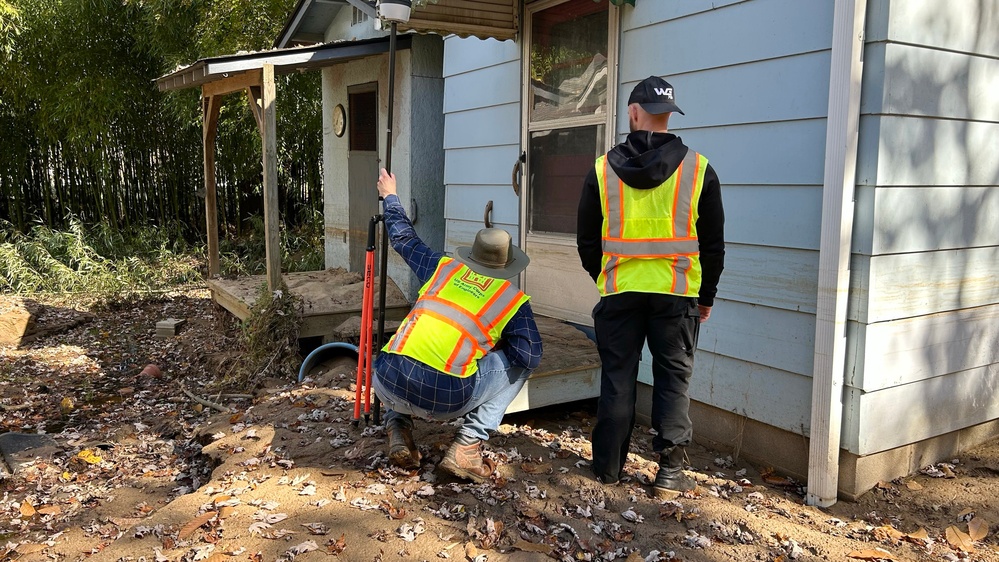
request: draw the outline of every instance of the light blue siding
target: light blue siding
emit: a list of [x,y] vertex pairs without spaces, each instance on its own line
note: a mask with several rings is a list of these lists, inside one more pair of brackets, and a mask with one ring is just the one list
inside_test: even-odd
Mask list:
[[[999,391],[999,362],[989,365],[867,394],[853,388],[848,389],[846,401],[857,409],[847,419],[843,429],[844,448],[859,455],[874,453],[930,438],[999,418],[999,401],[994,399]],[[935,459],[926,459],[925,464],[934,463]]]
[[[811,379],[804,376],[700,350],[696,355],[694,371],[690,384],[690,395],[692,399],[795,433],[807,435],[810,420],[809,409],[795,408],[794,404],[810,403]],[[652,384],[651,371],[641,371],[639,377],[640,382]],[[648,361],[647,349],[642,362]]]
[[[688,73],[692,74],[715,68],[726,67],[829,49],[831,44],[833,1],[824,0],[758,0],[722,5],[714,10],[696,11],[706,3],[657,1],[639,2],[634,10],[622,10],[622,28],[620,78],[623,84],[632,84],[650,75],[671,76]],[[726,89],[736,90],[761,86],[763,81],[752,80],[743,83],[731,82]],[[680,90],[677,98],[681,108],[693,96]],[[790,85],[797,79],[789,74],[786,81]],[[662,56],[649,56],[656,51]]]
[[[451,148],[446,151],[445,168],[445,181],[446,185],[459,184],[493,185],[504,181],[509,182],[512,168],[520,152],[518,145],[501,145],[478,148]],[[511,188],[509,197],[515,197]],[[445,119],[450,117],[446,114]]]
[[[718,299],[709,321],[700,326],[698,349],[729,357],[793,373],[811,376],[813,361],[815,318],[813,314],[802,313],[743,303],[737,301]],[[742,384],[736,380],[735,385]]]
[[853,325],[850,330],[857,332],[857,337],[851,343],[847,361],[849,385],[865,392],[879,391],[916,382],[943,377],[999,362],[999,304],[923,316],[896,321]]
[[[486,67],[476,71],[470,71],[460,74],[446,76],[444,112],[448,113],[509,103],[519,104],[520,92],[520,62],[517,60]],[[449,39],[445,44],[445,52],[457,41],[479,41],[475,39]]]
[[[718,175],[723,187],[728,184],[751,185],[822,185],[825,139],[825,119],[761,123],[686,129],[681,126],[670,127],[685,143],[706,156]],[[773,204],[782,204],[775,196]]]
[[[792,56],[705,70],[678,76],[666,76],[675,90],[676,99],[684,114],[673,113],[670,118],[670,129],[686,129],[749,123],[775,122],[825,117],[828,101],[829,51],[819,51]],[[626,115],[628,96],[623,94],[618,101],[618,115]],[[623,92],[630,92],[638,80],[623,84]]]
[[[807,432],[810,411],[821,210],[833,1],[755,0],[740,2],[639,2],[635,9],[623,9],[618,114],[624,116],[628,95],[636,82],[650,75],[664,76],[676,89],[677,102],[687,115],[672,114],[669,129],[707,157],[721,180],[726,212],[726,262],[711,320],[702,326],[691,391],[693,399],[797,433]],[[651,382],[651,365],[644,359],[640,367],[640,380]],[[616,132],[620,140],[628,133],[627,120],[619,118]],[[646,56],[653,44],[663,56]]]
[[520,105],[515,103],[508,103],[479,109],[473,109],[449,113],[444,132],[444,148],[449,149],[506,145],[519,145],[520,140],[519,127],[501,127],[497,130],[493,125],[497,123],[517,123],[520,119]]
[[512,168],[520,153],[520,44],[510,41],[484,40],[451,36],[444,41],[445,100],[444,105],[445,199],[444,210],[446,226],[445,252],[452,252],[456,246],[469,244],[478,230],[484,226],[483,217],[486,203],[493,200],[493,208],[490,218],[494,225],[509,231],[515,241],[519,240],[519,199],[510,186]]
[[[726,210],[725,238],[728,243],[749,244],[810,250],[818,251],[820,234],[815,226],[821,219],[822,190],[820,186],[744,185],[735,185],[723,183],[723,197]],[[781,205],[773,205],[773,199],[781,200]]]
[[866,238],[855,240],[854,251],[866,255],[904,253],[991,246],[999,239],[999,190],[994,187],[925,187],[877,188],[866,186],[858,189],[858,207],[866,210],[857,231],[867,233]]
[[718,296],[730,300],[799,312],[814,314],[816,309],[817,295],[816,289],[818,277],[818,251],[812,251],[737,244],[728,243],[726,247],[725,267],[718,290]]
[[873,0],[869,1],[858,169],[858,184],[850,308],[848,375],[843,434],[845,447],[857,454],[875,453],[999,418],[999,407],[994,399],[999,362],[999,243],[999,92],[995,78],[999,73],[999,11],[989,3],[962,1],[949,4],[945,11],[933,0]]
[[499,41],[494,39],[460,38],[452,35],[445,40],[446,51],[444,73],[444,77],[452,77],[462,73],[478,71],[482,69],[508,62],[520,60],[520,44],[513,41]]

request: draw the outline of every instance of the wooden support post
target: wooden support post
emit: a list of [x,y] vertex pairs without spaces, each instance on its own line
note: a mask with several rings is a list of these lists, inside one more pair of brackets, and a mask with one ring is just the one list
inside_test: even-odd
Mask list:
[[203,143],[206,221],[206,231],[208,246],[208,278],[217,277],[220,273],[220,259],[218,229],[218,218],[215,163],[215,149],[217,128],[220,109],[221,96],[203,94]]
[[275,102],[276,94],[273,64],[263,64],[262,104],[263,108],[262,133],[264,212],[266,238],[265,243],[266,262],[268,289],[272,291],[278,288],[281,282],[281,252],[280,247],[277,175],[276,111]]

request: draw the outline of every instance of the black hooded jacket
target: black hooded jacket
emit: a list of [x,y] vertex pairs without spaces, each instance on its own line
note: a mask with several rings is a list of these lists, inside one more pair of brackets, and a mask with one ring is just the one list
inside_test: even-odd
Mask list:
[[[626,185],[639,189],[651,189],[659,186],[673,174],[689,150],[675,134],[645,131],[631,132],[624,142],[615,146],[608,154],[608,162]],[[719,279],[724,266],[724,216],[720,183],[715,171],[709,163],[705,173],[704,183],[698,205],[698,218],[696,224],[703,278],[697,303],[712,307]],[[577,228],[577,249],[584,268],[596,282],[602,267],[602,246],[601,237],[603,218],[596,169],[591,169],[585,180],[578,209]]]

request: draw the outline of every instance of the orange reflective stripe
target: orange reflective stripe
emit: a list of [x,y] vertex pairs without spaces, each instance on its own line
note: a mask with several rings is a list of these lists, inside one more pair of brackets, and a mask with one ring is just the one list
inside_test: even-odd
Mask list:
[[[422,304],[436,303],[444,306],[450,310],[459,313],[463,318],[469,320],[479,330],[486,340],[490,340],[488,330],[475,315],[468,311],[454,305],[450,302],[435,295],[423,295],[428,302]],[[476,339],[466,325],[454,320],[452,325],[459,329],[471,338]]]
[[402,349],[412,332],[415,326],[418,314],[410,318],[407,322],[401,333],[397,333],[390,343],[392,343],[390,350],[394,351]]

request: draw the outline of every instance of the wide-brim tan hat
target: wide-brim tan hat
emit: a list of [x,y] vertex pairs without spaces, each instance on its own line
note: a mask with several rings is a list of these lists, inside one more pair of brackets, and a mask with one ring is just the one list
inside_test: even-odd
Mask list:
[[512,238],[508,232],[499,228],[485,228],[478,231],[472,246],[463,246],[455,249],[455,258],[478,274],[500,279],[509,279],[519,274],[528,266],[530,259],[525,252],[512,244]]

